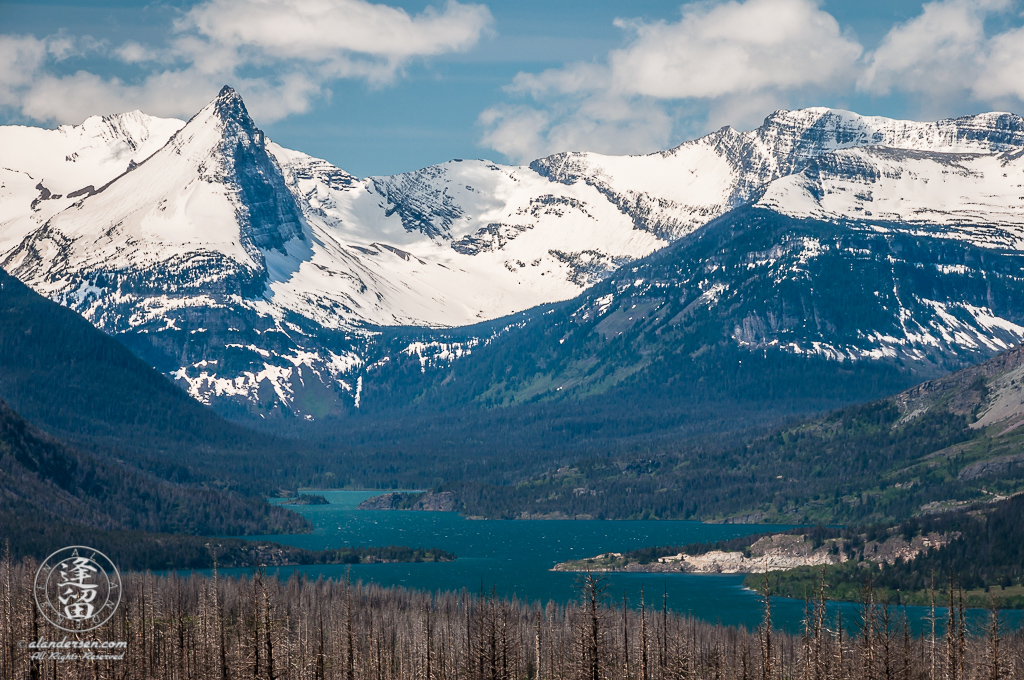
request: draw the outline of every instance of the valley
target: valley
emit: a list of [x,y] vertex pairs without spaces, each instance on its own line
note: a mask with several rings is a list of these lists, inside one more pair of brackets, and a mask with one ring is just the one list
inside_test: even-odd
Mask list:
[[[536,522],[623,520],[702,521],[730,532],[749,525],[863,525],[912,520],[1013,497],[1024,490],[1020,451],[1024,285],[1018,191],[1024,184],[1024,121],[1010,114],[985,114],[929,123],[898,121],[827,109],[778,111],[749,133],[726,129],[656,154],[622,157],[568,152],[514,167],[461,159],[400,175],[359,179],[322,160],[275,144],[256,126],[239,94],[227,87],[188,122],[124,113],[50,131],[0,130],[15,148],[36,143],[46,154],[12,154],[3,201],[0,396],[9,406],[7,441],[10,513],[36,515],[15,538],[17,555],[36,553],[57,508],[76,508],[83,535],[121,552],[131,566],[211,566],[208,536],[219,536],[221,567],[240,569],[247,558],[243,533],[264,541],[255,558],[275,567],[370,565],[475,559],[426,537],[414,545],[310,544],[306,514],[337,510],[298,489],[381,489],[361,512],[414,510],[416,515]],[[788,567],[849,569],[843,539],[809,547],[795,537],[783,547],[687,556],[682,550],[643,563],[610,551],[557,568],[735,574]],[[902,561],[952,540],[942,533],[909,539]],[[20,171],[38,180],[38,187],[13,181]],[[133,510],[115,519],[104,504]]]
[[650,0],[641,3],[340,0],[50,0],[0,6],[0,680],[1016,680],[1024,677],[1024,115],[1024,1]]

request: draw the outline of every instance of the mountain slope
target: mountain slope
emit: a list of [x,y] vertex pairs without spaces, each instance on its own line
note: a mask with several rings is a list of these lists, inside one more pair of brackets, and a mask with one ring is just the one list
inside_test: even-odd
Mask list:
[[[193,400],[125,348],[73,312],[38,295],[4,272],[0,272],[0,524],[15,556],[43,557],[59,545],[84,543],[108,552],[125,568],[164,568],[170,564],[204,566],[209,563],[208,536],[285,533],[307,530],[310,525],[298,515],[257,498],[248,498],[223,487],[265,492],[273,482],[266,468],[277,469],[277,455],[293,451],[286,442],[249,432],[227,422]],[[25,419],[8,404],[17,403],[40,427]],[[228,540],[239,555],[241,540]]]
[[[451,492],[468,515],[505,518],[536,517],[662,518],[810,524],[852,523],[900,520],[979,502],[996,502],[1024,491],[1024,351],[1017,347],[985,362],[888,397],[779,427],[737,444],[722,436],[663,443],[649,440],[622,452],[599,445],[586,447],[575,456],[549,459],[541,470],[521,464],[507,480],[451,477],[434,485],[433,490]],[[625,399],[622,408],[644,408]],[[813,382],[826,377],[812,374],[803,376]]]
[[[977,362],[1018,344],[1024,335],[1024,252],[974,245],[953,234],[888,225],[796,219],[752,205],[731,212],[658,253],[624,268],[574,300],[544,308],[498,326],[458,329],[435,337],[435,352],[458,352],[474,334],[488,339],[455,363],[431,361],[428,351],[401,353],[409,338],[396,340],[389,361],[367,369],[360,417],[329,427],[338,442],[353,447],[354,478],[368,470],[415,485],[436,478],[458,493],[475,494],[473,482],[507,484],[512,495],[524,475],[549,474],[562,483],[554,471],[592,456],[599,461],[611,456],[630,468],[635,455],[664,470],[658,457],[697,451],[703,464],[714,465],[729,440],[789,418],[876,399]],[[664,498],[642,497],[673,517],[687,511]],[[580,515],[596,511],[588,499],[573,499]],[[603,461],[597,467],[619,476],[621,468]],[[652,477],[656,489],[673,485]]]
[[[251,121],[238,94],[228,88],[173,135],[163,147],[108,184],[50,216],[8,250],[1,264],[22,280],[118,337],[196,398],[236,414],[295,413],[311,419],[363,406],[365,389],[386,372],[378,368],[408,359],[443,367],[489,340],[474,334],[452,344],[444,327],[467,326],[569,298],[751,200],[778,214],[832,221],[867,218],[865,184],[872,184],[889,222],[869,227],[933,235],[941,241],[954,232],[971,247],[1015,248],[1017,203],[1013,168],[1024,147],[1024,121],[1012,114],[985,114],[932,123],[897,121],[826,109],[774,113],[755,131],[739,132],[728,128],[662,153],[625,157],[562,153],[519,168],[479,161],[456,161],[400,175],[359,180],[326,162],[270,143]],[[981,358],[1010,342],[1018,330],[1000,320],[971,322]],[[823,327],[814,341],[839,358],[850,341]],[[918,341],[888,324],[858,330],[912,345]],[[925,214],[912,206],[929,205],[937,192],[947,200]],[[892,359],[892,353],[863,354],[859,345],[851,352],[863,359]],[[20,230],[0,223],[4,238],[17,238]],[[27,204],[30,193],[3,202]],[[159,138],[154,124],[147,146]],[[767,254],[777,244],[757,244]],[[967,304],[954,296],[942,304]],[[960,357],[940,360],[958,366]]]
[[[928,177],[954,175],[943,186],[945,220],[921,226],[930,216],[917,214],[911,234],[928,233],[940,240],[956,237],[974,246],[1015,249],[1017,240],[1013,217],[1017,210],[1012,175],[1003,192],[990,192],[990,186],[1022,150],[1024,126],[1018,116],[990,114],[928,124],[914,124],[823,110],[777,113],[751,134],[726,130],[662,154],[615,159],[587,154],[561,155],[533,163],[530,169],[554,186],[573,191],[573,195],[543,195],[545,212],[536,211],[540,186],[518,194],[504,186],[506,176],[523,188],[536,181],[523,169],[506,170],[476,162],[453,163],[391,178],[375,178],[340,191],[325,191],[323,182],[306,180],[306,195],[317,194],[318,213],[305,208],[307,221],[333,227],[351,241],[386,234],[392,244],[403,234],[393,226],[361,233],[375,209],[400,217],[411,264],[422,268],[450,243],[448,268],[470,269],[488,256],[496,259],[485,271],[529,277],[521,265],[588,249],[556,242],[565,226],[573,227],[577,209],[611,226],[624,217],[631,223],[630,235],[649,234],[658,238],[652,247],[616,250],[592,233],[586,236],[596,246],[587,258],[561,258],[571,270],[554,280],[591,285],[661,244],[681,237],[763,191],[761,205],[784,215],[795,214],[796,200],[770,201],[776,186],[797,177],[822,176],[822,166],[843,165],[843,154],[899,159],[910,166],[902,174],[917,178],[916,184],[892,196],[892,202],[906,203],[905,195],[926,202]],[[406,346],[395,346],[388,331],[367,341],[343,372],[353,395],[372,388],[384,373],[376,367],[410,359],[444,368],[454,357],[472,354],[487,335],[450,344],[445,332],[425,333]],[[1019,338],[1019,327],[996,318],[970,321],[982,346],[974,359],[982,359]],[[887,179],[901,170],[898,159],[886,168],[848,171],[847,183]],[[916,343],[901,323],[859,331],[895,339],[894,343]],[[852,353],[867,360],[893,358],[893,351],[860,347]],[[548,290],[531,302],[565,299],[573,290]],[[982,168],[950,173],[957,159],[969,158]],[[603,217],[596,211],[603,198],[618,209],[619,217]],[[864,218],[856,209],[831,212],[827,220]],[[938,371],[961,366],[972,358],[944,357]],[[829,326],[812,341],[827,346],[837,343]],[[391,296],[378,296],[386,310],[402,309]],[[416,325],[416,318],[391,318],[381,322]],[[854,276],[846,283],[861,288],[873,285]],[[407,290],[423,290],[423,281],[409,280]],[[333,282],[322,278],[316,290],[331,290]],[[473,260],[472,266],[456,260],[452,250]],[[985,276],[985,263],[974,267],[974,276]],[[402,262],[385,249],[373,246],[381,255]],[[443,319],[458,326],[474,319]],[[766,253],[776,245],[765,241],[758,245]],[[486,294],[487,284],[470,287]],[[823,190],[827,197],[839,191],[832,187]],[[510,262],[518,247],[525,254]],[[951,293],[952,304],[966,302]],[[199,381],[189,380],[194,395]],[[890,221],[905,224],[901,214]],[[595,189],[601,198],[582,192]]]
[[[849,370],[869,371],[884,364],[902,368],[908,379],[932,377],[974,363],[1020,342],[1024,335],[1024,252],[980,247],[948,234],[857,224],[794,219],[760,207],[737,209],[652,257],[626,268],[555,311],[507,333],[439,377],[445,384],[441,392],[464,389],[459,399],[475,398],[488,405],[547,398],[582,397],[621,385],[642,385],[651,393],[666,392],[679,382],[687,390],[704,389],[727,401],[757,391],[793,388],[809,397],[829,391],[829,384],[803,384],[797,379],[808,356],[830,360],[836,375]],[[767,362],[788,366],[773,384],[742,363],[750,365]],[[726,372],[706,370],[720,361],[725,356],[746,379],[729,387]],[[365,403],[382,398],[369,386]]]
[[[1024,490],[1024,391],[1024,348],[1016,347],[980,364],[935,380],[928,381],[886,399],[841,411],[759,438],[737,452],[734,460],[764,460],[761,476],[777,512],[797,514],[809,519],[847,520],[852,519],[883,520],[933,512],[978,501],[998,501]],[[832,468],[835,481],[820,472]],[[812,475],[799,475],[800,470],[814,470]],[[771,476],[781,473],[782,479],[771,482]],[[761,510],[772,511],[766,502]]]
[[[68,521],[98,530],[134,530],[152,532],[209,535],[268,533],[285,533],[309,527],[301,518],[280,508],[211,489],[183,486],[154,478],[129,466],[81,452],[43,434],[0,401],[0,477],[0,516],[22,516],[19,522],[4,522],[8,537],[18,544],[45,523]],[[17,528],[18,536],[10,535]]]
[[[178,304],[207,294],[248,298],[260,293],[269,275],[265,252],[287,253],[286,244],[304,241],[299,215],[275,165],[265,151],[263,135],[252,125],[239,98],[223,96],[202,110],[159,151],[109,185],[50,219],[44,226],[31,234],[5,259],[4,267],[24,280],[32,281],[39,291],[81,311],[83,315],[113,333],[157,319],[165,320]],[[107,286],[116,290],[113,299],[99,297]]]
[[0,252],[7,252],[29,233],[55,214],[94,192],[148,157],[166,143],[169,137],[183,125],[182,121],[152,117],[137,111],[109,116],[92,116],[78,126],[64,126],[51,130],[20,126],[0,126],[0,233]]
[[250,487],[253,483],[239,467],[232,476],[226,469],[243,459],[250,468],[270,448],[280,448],[278,444],[223,420],[208,408],[196,402],[111,337],[98,330],[75,313],[42,297],[13,277],[0,270],[0,398],[48,434],[104,456],[114,456],[155,471],[166,477],[188,480],[196,473],[200,478],[207,474]]
[[837,151],[817,158],[805,170],[770,184],[756,204],[789,216],[832,221],[845,220],[901,224],[903,229],[921,232],[930,230],[944,237],[955,238],[988,247],[1020,250],[1024,243],[1024,148],[994,154],[933,152],[880,148]]
[[756,199],[770,182],[802,171],[821,157],[843,149],[878,148],[915,152],[994,154],[1024,148],[1024,125],[1019,115],[992,113],[926,123],[863,116],[850,112],[819,107],[795,111],[778,111],[767,117],[761,127],[748,132],[739,132],[730,127],[664,152],[645,156],[610,157],[592,153],[563,153],[533,162],[530,167],[560,183],[571,184],[583,182],[595,187],[634,219],[637,227],[677,239],[730,209]]

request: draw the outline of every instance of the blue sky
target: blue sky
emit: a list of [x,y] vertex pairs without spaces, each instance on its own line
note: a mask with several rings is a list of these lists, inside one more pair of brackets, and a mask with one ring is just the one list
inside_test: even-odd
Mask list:
[[458,157],[518,162],[568,148],[628,154],[658,150],[726,124],[749,129],[774,109],[820,105],[852,109],[865,114],[926,119],[990,110],[1024,110],[1024,6],[1013,0],[939,0],[927,3],[903,0],[736,0],[701,2],[566,0],[486,2],[327,0],[256,0],[28,2],[0,2],[0,122],[40,125],[81,122],[87,115],[139,108],[153,114],[187,118],[227,82],[241,91],[258,123],[277,142],[324,158],[360,176],[400,172]]

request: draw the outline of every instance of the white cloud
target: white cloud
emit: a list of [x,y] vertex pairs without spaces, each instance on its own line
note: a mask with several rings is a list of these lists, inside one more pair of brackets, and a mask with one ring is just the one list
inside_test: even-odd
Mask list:
[[1015,105],[1024,101],[1024,27],[1009,30],[992,38],[989,42],[981,72],[972,84],[972,91],[975,96],[983,100],[996,101],[1012,100]]
[[634,101],[612,95],[594,95],[568,106],[556,107],[547,111],[528,106],[504,105],[489,108],[481,114],[480,121],[486,129],[482,142],[490,147],[519,162],[531,160],[556,150],[583,149],[610,154],[623,154],[664,148],[672,133],[673,119],[663,107],[654,102]]
[[[1007,19],[1021,18],[1019,0],[941,0],[924,4],[920,15],[907,22],[893,27],[872,55],[858,84],[861,89],[872,94],[885,95],[891,92],[910,97],[916,104],[920,117],[942,116],[962,112],[963,108],[1015,110],[1024,103],[1024,27],[1006,27]],[[1003,29],[992,32],[991,27],[1001,25]]]
[[40,74],[26,90],[20,93],[19,106],[21,114],[37,120],[55,120],[61,122],[79,122],[86,116],[97,113],[104,114],[141,108],[153,115],[187,117],[203,106],[222,84],[215,78],[202,79],[193,72],[183,71],[165,71],[151,75],[138,84],[127,83],[117,78],[105,78],[90,72],[80,71],[66,76]]
[[442,12],[428,6],[420,15],[410,16],[404,9],[358,0],[209,0],[188,13],[181,25],[192,28],[215,44],[239,48],[251,47],[270,57],[327,63],[345,55],[358,54],[381,58],[394,63],[410,58],[463,50],[474,45],[492,20],[489,10],[481,5],[463,5],[449,0]]
[[[813,0],[748,0],[714,4],[702,2],[684,6],[680,20],[673,22],[615,21],[629,36],[625,46],[610,52],[604,64],[576,63],[537,74],[520,73],[508,89],[512,93],[533,98],[544,110],[526,106],[494,108],[481,117],[485,143],[518,161],[534,155],[568,149],[637,152],[665,147],[677,123],[676,107],[692,114],[693,101],[705,101],[708,118],[726,113],[742,113],[745,119],[729,121],[741,125],[751,113],[750,101],[779,100],[778,93],[839,86],[852,87],[857,75],[856,65],[863,48],[842,31],[837,21]],[[513,131],[527,126],[531,132],[530,143],[514,139]],[[757,114],[761,119],[767,112],[759,108]]]
[[512,83],[507,89],[512,92],[531,95],[535,98],[556,94],[571,94],[606,90],[610,90],[611,71],[606,65],[578,62],[554,69],[549,69],[538,74],[520,73],[515,76]]
[[151,61],[155,58],[153,50],[150,49],[136,41],[128,41],[123,44],[114,50],[113,53],[118,59],[130,64],[134,64]]
[[549,113],[527,106],[501,105],[486,109],[480,115],[479,120],[486,129],[482,142],[510,158],[521,160],[536,158],[547,146],[544,136],[552,118]]
[[[476,44],[493,21],[486,6],[449,1],[441,10],[430,7],[413,16],[402,9],[361,0],[206,0],[182,16],[174,25],[169,45],[155,46],[129,41],[113,49],[86,36],[71,38],[63,35],[40,39],[29,36],[0,36],[0,105],[41,121],[77,122],[89,115],[139,108],[158,116],[188,116],[195,112],[222,84],[231,83],[242,93],[254,115],[265,123],[308,109],[317,97],[323,96],[332,81],[343,78],[361,78],[379,86],[393,81],[411,61],[469,48]],[[129,81],[86,71],[57,75],[54,63],[82,50],[101,51],[109,57],[146,70]]]
[[620,91],[662,99],[703,98],[830,84],[853,78],[855,62],[863,51],[859,43],[843,34],[836,20],[811,0],[748,0],[742,3],[733,1],[717,5],[698,4],[685,7],[680,21],[671,24],[663,22],[647,24],[619,20],[617,24],[632,31],[636,37],[627,47],[612,52],[609,57],[614,87]]
[[0,35],[0,106],[11,106],[17,104],[16,91],[29,85],[40,69],[47,58],[48,50],[46,42],[29,36]]
[[943,0],[924,4],[921,15],[905,23],[893,27],[873,54],[860,82],[861,89],[877,94],[887,94],[893,91],[920,95],[935,108],[949,101],[968,101],[982,105],[1019,105],[1024,97],[1024,28],[1012,28],[990,35],[986,30],[986,19],[1015,8],[1020,4],[1009,0]]
[[868,51],[815,0],[727,0],[718,2],[700,1],[684,5],[678,22],[617,20],[615,24],[627,32],[622,46],[597,63],[572,63],[540,73],[519,73],[505,90],[521,102],[492,107],[480,117],[484,143],[518,161],[567,149],[643,152],[666,147],[674,140],[727,125],[752,128],[774,109],[845,102],[849,97],[900,97],[915,115],[936,117],[960,113],[966,103],[975,109],[1019,107],[1024,100],[1024,27],[1003,28],[992,35],[993,18],[1021,20],[1021,0],[940,0],[924,3],[919,15],[892,28],[874,50]]
[[920,15],[909,21],[892,28],[871,56],[860,82],[862,88],[878,94],[887,94],[894,90],[943,95],[953,91],[970,89],[972,81],[983,67],[987,39],[983,22],[990,13],[1005,9],[1008,3],[1003,0],[951,0],[925,4]]

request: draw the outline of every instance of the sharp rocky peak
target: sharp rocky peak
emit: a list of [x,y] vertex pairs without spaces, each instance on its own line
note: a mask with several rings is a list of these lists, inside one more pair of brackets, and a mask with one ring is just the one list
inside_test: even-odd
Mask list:
[[292,239],[304,239],[300,209],[296,206],[276,161],[266,148],[266,137],[250,117],[242,97],[231,86],[224,86],[216,97],[188,122],[169,143],[176,155],[191,158],[199,174],[231,188],[237,202],[237,213],[242,232],[242,243],[255,261],[263,261],[259,251],[277,250],[285,253],[285,244]]
[[226,84],[216,97],[187,122],[185,130],[210,127],[217,129],[223,138],[247,144],[255,144],[262,147],[265,142],[265,136],[252,119],[240,94]]
[[214,114],[222,121],[234,123],[246,128],[256,128],[248,112],[242,97],[231,86],[225,85],[210,105]]

